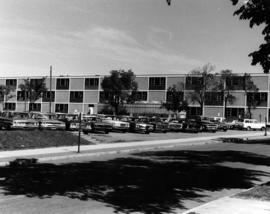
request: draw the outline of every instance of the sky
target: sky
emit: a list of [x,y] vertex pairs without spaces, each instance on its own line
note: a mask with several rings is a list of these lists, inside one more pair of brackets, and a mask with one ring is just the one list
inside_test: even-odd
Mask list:
[[257,27],[250,29],[248,22],[239,20],[233,13],[236,9],[229,0],[172,0],[171,6],[167,5],[165,0],[19,0],[0,0],[0,76],[4,77],[11,76],[49,76],[49,67],[53,67],[53,75],[101,75],[108,74],[112,70],[122,69],[126,70],[130,69],[136,74],[180,74],[187,73],[208,63],[215,65],[215,71],[218,72],[223,69],[230,69],[237,73],[263,73],[261,66],[250,66],[251,59],[247,54],[258,49],[263,40],[261,29]]

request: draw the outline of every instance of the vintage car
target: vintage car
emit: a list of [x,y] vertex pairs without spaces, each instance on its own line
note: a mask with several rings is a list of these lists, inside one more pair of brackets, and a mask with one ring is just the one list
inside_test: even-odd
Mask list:
[[226,124],[225,120],[216,119],[215,117],[213,118],[209,118],[209,120],[217,125],[217,129],[218,131],[222,131],[226,132],[229,128],[230,127]]
[[105,132],[103,133],[108,134],[111,130],[112,132],[112,125],[104,122],[102,122],[102,119],[98,117],[94,116],[86,115],[88,116],[83,116],[82,122],[81,125],[82,132],[85,134],[87,134],[91,132]]
[[150,117],[152,118],[146,117],[139,117],[138,122],[142,122],[144,123],[153,125],[153,132],[161,132],[166,133],[168,130],[168,123],[164,122],[158,117]]
[[13,112],[12,122],[13,120],[12,128],[15,129],[35,129],[39,127],[39,124],[37,120],[29,118],[29,113],[25,112]]
[[29,113],[27,112],[19,112],[11,111],[7,111],[3,113],[4,116],[8,118],[12,121],[12,124],[10,128],[15,129],[33,129],[38,128],[38,121],[37,121],[33,119],[29,118]]
[[200,128],[200,131],[211,132],[216,132],[218,129],[218,125],[216,123],[209,121],[211,120],[207,117],[197,116],[193,117],[188,119],[194,119],[198,124]]
[[37,120],[39,124],[39,129],[43,129],[58,130],[64,130],[66,129],[66,125],[65,122],[64,122],[57,120],[57,118],[56,114],[50,113],[32,112],[30,112],[30,118]]
[[194,119],[187,119],[183,121],[183,126],[182,130],[183,132],[187,132],[198,133],[200,130],[201,132],[201,126],[199,122],[198,124],[198,121]]
[[168,124],[168,129],[169,131],[178,132],[183,130],[183,122],[179,120],[173,119],[169,121]]
[[130,126],[128,122],[125,122],[120,120],[115,116],[104,116],[104,118],[102,118],[102,122],[109,124],[112,126],[112,131],[124,132],[123,133],[130,131],[129,130],[129,126]]
[[7,129],[7,130],[11,129],[11,127],[13,123],[11,119],[4,117],[0,117],[0,129]]
[[130,123],[129,124],[129,132],[133,132],[142,133],[148,134],[153,131],[153,125],[146,123],[143,122],[138,120],[139,119],[135,117],[123,116],[119,118],[121,119],[119,120],[126,122]]
[[244,119],[242,123],[243,125],[243,129],[248,130],[262,130],[262,131],[266,129],[266,127],[265,123],[260,122],[255,119]]

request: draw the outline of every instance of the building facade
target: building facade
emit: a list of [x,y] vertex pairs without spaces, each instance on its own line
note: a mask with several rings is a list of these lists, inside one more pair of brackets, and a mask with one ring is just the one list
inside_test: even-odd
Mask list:
[[[37,81],[44,77],[12,77],[0,78],[0,85],[5,85],[13,88],[9,96],[1,95],[0,111],[6,110],[15,111],[29,111],[52,112],[74,113],[78,112],[87,113],[97,113],[104,105],[105,96],[100,85],[104,76],[96,75],[91,76],[55,76],[51,78],[47,77],[45,80],[48,91],[38,100],[33,103],[26,102],[22,93],[18,85],[24,83],[24,79],[28,78],[32,81]],[[260,121],[264,121],[266,117],[269,124],[270,116],[270,103],[269,99],[270,93],[270,77],[266,74],[251,74],[252,79],[259,90],[255,93],[249,94],[244,91],[241,77],[244,76],[240,74],[230,80],[230,84],[235,86],[232,93],[236,99],[232,103],[228,103],[225,111],[223,95],[218,92],[210,92],[206,94],[205,105],[203,111],[205,116],[224,116],[234,118],[239,118],[247,109],[247,100],[253,95],[258,101],[258,105],[251,109],[252,117]],[[138,102],[134,104],[126,105],[128,112],[133,114],[138,113],[149,113],[164,114],[169,113],[164,109],[160,108],[160,103],[169,99],[169,95],[166,90],[175,84],[183,85],[183,97],[192,90],[197,83],[198,77],[192,77],[184,75],[139,75],[135,77],[138,84]],[[190,109],[188,114],[197,115],[201,114],[200,104],[189,102]],[[50,87],[52,93],[50,98]]]

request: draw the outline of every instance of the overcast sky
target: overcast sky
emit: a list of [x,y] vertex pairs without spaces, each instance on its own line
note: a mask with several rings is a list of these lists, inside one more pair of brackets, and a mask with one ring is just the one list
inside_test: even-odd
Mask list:
[[231,69],[235,72],[263,73],[259,66],[255,67],[250,65],[251,59],[247,54],[257,49],[263,39],[258,28],[250,29],[248,22],[239,20],[233,13],[236,8],[232,6],[230,0],[172,0],[172,5],[168,7],[165,0],[0,0],[0,76],[17,76],[38,75],[45,76],[49,74],[49,66],[53,65],[53,75],[77,75],[108,74],[111,69],[131,69],[137,74],[171,74],[186,73],[207,63],[215,64],[217,72],[223,69]]

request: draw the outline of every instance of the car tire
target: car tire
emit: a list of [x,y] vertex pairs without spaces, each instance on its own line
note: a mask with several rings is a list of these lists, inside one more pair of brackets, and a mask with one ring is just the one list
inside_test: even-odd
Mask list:
[[105,134],[109,134],[109,130],[105,130]]
[[250,126],[249,125],[246,129],[247,131],[251,131],[252,130]]
[[265,129],[267,128],[263,127],[262,126],[261,131],[265,131]]
[[83,131],[83,134],[88,135],[88,132],[87,131]]

